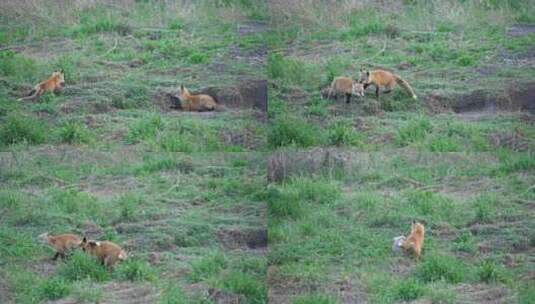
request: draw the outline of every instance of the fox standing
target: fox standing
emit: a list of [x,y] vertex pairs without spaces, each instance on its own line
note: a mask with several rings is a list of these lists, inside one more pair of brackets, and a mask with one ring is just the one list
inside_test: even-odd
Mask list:
[[378,69],[370,72],[371,71],[361,69],[359,82],[363,84],[365,90],[369,85],[373,84],[376,89],[376,96],[379,100],[379,93],[380,87],[384,87],[385,89],[384,93],[388,93],[392,91],[392,90],[396,84],[400,85],[415,101],[417,97],[409,83],[397,75],[387,71]]
[[62,258],[65,258],[68,252],[79,247],[81,243],[81,241],[79,237],[75,235],[71,234],[62,234],[54,236],[49,235],[47,232],[40,235],[39,238],[45,241],[53,247],[56,251],[55,256],[54,254],[53,260],[57,260],[60,255]]
[[181,103],[181,107],[186,111],[211,111],[215,110],[217,105],[213,97],[205,94],[191,95],[187,88],[181,85],[178,90],[178,97]]
[[350,103],[351,96],[364,96],[364,88],[362,84],[348,77],[335,77],[332,82],[328,92],[327,98],[330,99],[333,94],[337,98],[339,94],[344,94],[346,97],[346,103]]
[[19,101],[26,100],[32,100],[38,97],[47,92],[57,93],[61,91],[65,85],[64,75],[62,71],[54,71],[50,77],[46,80],[36,85],[32,91],[29,96],[25,97],[19,99]]
[[111,242],[107,241],[100,241],[88,240],[84,237],[80,245],[83,250],[91,255],[96,256],[102,264],[111,269],[116,263],[126,260],[127,256],[126,252],[117,245]]
[[425,228],[421,223],[416,222],[411,224],[411,232],[409,236],[404,240],[401,246],[406,252],[412,250],[418,260],[420,257],[424,242]]

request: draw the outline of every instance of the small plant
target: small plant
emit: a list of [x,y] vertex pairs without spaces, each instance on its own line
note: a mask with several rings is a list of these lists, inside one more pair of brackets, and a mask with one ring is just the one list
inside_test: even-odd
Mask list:
[[498,283],[496,282],[505,283],[508,281],[505,271],[502,267],[492,260],[490,259],[485,259],[479,266],[477,271],[479,278],[482,282],[489,283]]
[[425,288],[420,281],[413,279],[403,279],[396,284],[395,283],[393,290],[394,296],[397,300],[410,301],[417,299],[423,296],[425,292]]
[[340,146],[344,145],[353,146],[360,146],[362,142],[362,138],[354,129],[350,121],[343,120],[341,121],[337,121],[328,127],[328,135],[329,143],[333,145]]
[[218,252],[212,252],[206,256],[192,263],[191,270],[189,277],[192,282],[198,282],[206,280],[216,275],[227,266],[227,262],[226,258],[222,253]]
[[58,272],[59,276],[63,278],[68,281],[76,281],[86,279],[90,279],[96,281],[104,281],[109,279],[109,273],[105,267],[94,258],[91,256],[79,251],[77,251],[63,264],[59,267]]
[[162,296],[160,300],[160,304],[186,304],[190,303],[190,302],[183,291],[178,287],[174,285],[176,284],[170,284],[164,291]]
[[116,266],[115,273],[120,279],[132,281],[153,281],[156,277],[155,271],[150,267],[147,262],[142,261],[138,259],[131,258]]
[[226,275],[222,278],[223,284],[224,289],[229,290],[235,293],[243,295],[252,303],[266,303],[267,291],[265,285],[257,278],[249,274],[233,271]]
[[453,241],[454,247],[457,251],[465,252],[467,253],[471,253],[475,252],[475,242],[472,235],[468,230],[467,232],[463,232],[458,238]]
[[421,117],[414,120],[409,121],[405,127],[400,128],[396,136],[395,141],[399,146],[405,146],[411,143],[418,142],[424,140],[427,135],[431,130],[432,126],[428,118],[425,117]]
[[313,295],[299,296],[294,298],[291,303],[294,304],[336,304],[337,302],[334,298],[326,295],[322,295],[316,294],[318,295]]
[[61,124],[57,131],[57,136],[60,142],[71,144],[76,144],[89,143],[91,140],[91,134],[85,125],[79,122],[73,121],[66,121]]
[[46,139],[46,125],[39,120],[35,118],[16,113],[14,113],[7,116],[0,125],[0,142],[4,145],[8,145],[25,142],[35,144],[43,143]]
[[141,202],[141,197],[136,196],[127,194],[119,198],[118,203],[119,206],[121,211],[121,218],[126,220],[130,220],[134,218],[135,210],[137,210],[139,205]]
[[137,143],[143,140],[154,138],[158,132],[162,130],[164,126],[162,119],[157,115],[149,115],[141,118],[137,121],[135,123],[131,124],[127,133],[125,136],[125,140],[129,143]]
[[419,264],[415,271],[415,276],[424,282],[430,282],[443,280],[450,283],[458,283],[464,281],[469,273],[470,269],[469,267],[459,260],[453,257],[442,255],[428,255],[424,261]]
[[38,288],[42,298],[50,300],[54,300],[62,298],[70,294],[70,288],[69,284],[65,280],[61,278],[54,277],[44,281],[40,284]]
[[289,115],[283,115],[276,118],[271,125],[268,135],[268,143],[273,147],[280,147],[293,145],[299,147],[310,147],[320,142],[318,138],[321,133],[317,127],[300,118]]

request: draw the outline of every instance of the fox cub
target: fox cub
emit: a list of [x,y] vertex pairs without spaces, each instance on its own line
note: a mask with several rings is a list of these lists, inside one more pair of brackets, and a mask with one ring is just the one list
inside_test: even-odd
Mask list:
[[63,234],[52,236],[47,232],[40,235],[38,238],[46,242],[54,248],[56,252],[52,260],[57,260],[58,257],[65,258],[68,252],[77,248],[80,246],[81,242],[80,238],[78,236],[71,234]]
[[186,111],[212,111],[216,109],[217,104],[214,99],[214,98],[210,96],[205,94],[191,95],[188,89],[181,85],[178,90],[178,97],[180,101],[181,107]]
[[387,71],[378,69],[371,72],[367,70],[361,69],[359,82],[363,84],[365,89],[372,84],[375,86],[376,92],[376,98],[379,99],[379,93],[380,87],[384,87],[385,89],[384,93],[388,93],[392,91],[392,90],[396,84],[400,85],[415,101],[417,97],[409,83],[397,75]]
[[359,96],[364,97],[364,85],[348,77],[340,77],[335,77],[332,82],[328,91],[327,98],[332,98],[330,97],[334,95],[337,100],[338,95],[346,95],[346,103],[350,103],[351,99],[351,96]]
[[98,258],[101,263],[107,267],[111,268],[119,262],[126,260],[127,256],[126,252],[117,245],[111,242],[107,241],[102,241],[88,240],[85,236],[81,243],[80,247],[86,252]]
[[43,94],[47,92],[51,92],[56,93],[62,91],[65,85],[64,73],[60,70],[61,71],[54,71],[50,77],[46,80],[36,85],[32,91],[31,91],[29,96],[25,97],[19,99],[19,101],[26,100],[32,100],[39,97]]
[[417,259],[421,258],[420,257],[424,242],[425,230],[424,226],[420,223],[416,222],[411,224],[411,232],[407,238],[402,242],[401,246],[404,250],[406,252],[412,251]]

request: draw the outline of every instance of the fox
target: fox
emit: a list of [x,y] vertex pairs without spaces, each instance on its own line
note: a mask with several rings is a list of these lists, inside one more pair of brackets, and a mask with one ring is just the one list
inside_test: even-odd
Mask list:
[[38,236],[40,237],[38,238],[46,242],[54,248],[56,252],[53,258],[54,262],[60,255],[63,260],[69,251],[73,250],[79,247],[81,243],[80,237],[76,235],[72,234],[62,234],[53,236],[46,232]]
[[192,95],[190,94],[189,90],[182,85],[178,89],[178,97],[180,101],[181,107],[186,111],[211,111],[216,110],[217,104],[212,96],[204,94]]
[[62,91],[65,85],[64,72],[61,70],[57,71],[54,71],[50,77],[46,80],[37,84],[34,88],[30,93],[29,96],[18,99],[18,101],[28,100],[32,100],[39,97],[43,94],[47,92],[52,92],[56,94]]
[[363,84],[365,90],[371,84],[375,85],[376,91],[376,98],[379,99],[379,95],[380,87],[384,87],[385,89],[384,93],[390,93],[396,84],[398,84],[415,100],[417,100],[417,97],[409,83],[403,79],[399,76],[388,71],[378,69],[373,71],[361,69],[360,74],[359,82]]
[[413,253],[418,261],[420,258],[424,242],[425,230],[424,225],[415,221],[411,226],[411,232],[407,238],[402,242],[401,246],[407,253],[410,249]]
[[339,94],[345,94],[346,98],[346,103],[350,103],[351,99],[351,95],[364,97],[364,85],[348,77],[341,76],[339,77],[335,77],[332,82],[328,91],[327,97],[329,100],[334,93],[336,100]]
[[107,241],[102,241],[88,240],[84,237],[80,245],[83,251],[97,257],[102,264],[110,269],[116,264],[122,261],[126,260],[127,256],[126,252],[117,245],[111,242]]

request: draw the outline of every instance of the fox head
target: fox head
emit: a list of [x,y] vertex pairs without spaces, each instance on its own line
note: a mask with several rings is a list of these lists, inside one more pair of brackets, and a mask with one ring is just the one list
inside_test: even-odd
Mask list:
[[44,242],[48,242],[49,238],[49,233],[47,232],[40,234],[38,237],[40,241]]
[[84,252],[87,252],[92,253],[99,245],[100,247],[100,242],[92,240],[87,240],[87,238],[85,236],[80,244],[80,246]]
[[369,82],[369,78],[370,74],[369,70],[363,69],[365,68],[361,68],[360,71],[359,83],[368,84]]
[[182,99],[190,96],[190,94],[187,88],[183,87],[185,86],[181,84],[179,88],[178,89],[178,95],[179,99]]
[[64,73],[63,69],[59,69],[61,70],[54,71],[52,75],[52,77],[56,78],[59,84],[59,85],[63,87],[65,84]]
[[424,227],[421,223],[417,222],[412,222],[411,227],[411,233],[418,232],[423,234],[424,232]]

